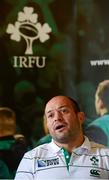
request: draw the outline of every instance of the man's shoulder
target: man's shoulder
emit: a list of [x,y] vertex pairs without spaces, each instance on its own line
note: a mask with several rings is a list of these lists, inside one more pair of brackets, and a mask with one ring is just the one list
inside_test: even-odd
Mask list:
[[105,145],[97,143],[93,141],[90,141],[91,147],[94,148],[107,148],[108,149]]
[[40,145],[25,153],[24,158],[27,157],[29,157],[33,158],[37,156],[40,156],[40,154],[45,153],[49,151],[49,148],[51,143],[47,143]]
[[102,144],[97,143],[93,141],[90,141],[91,149],[96,150],[94,151],[98,151],[98,153],[105,154],[107,154],[109,157],[109,148],[106,146]]

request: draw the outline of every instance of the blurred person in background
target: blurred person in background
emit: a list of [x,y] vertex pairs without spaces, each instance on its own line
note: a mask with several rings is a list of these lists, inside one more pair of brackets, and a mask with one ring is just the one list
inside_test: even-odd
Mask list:
[[[9,177],[7,177],[7,179],[10,178],[14,178],[15,173],[20,161],[24,154],[27,150],[26,142],[24,136],[21,134],[16,134],[16,116],[15,112],[11,109],[7,107],[0,107],[0,160],[4,161],[3,162],[2,164],[4,163],[8,170],[6,172],[8,173]],[[3,173],[3,169],[4,168],[0,168],[0,174],[2,174],[4,173],[6,175],[4,171]],[[9,169],[9,174],[8,172]],[[6,176],[5,177],[3,178],[6,178]]]
[[96,142],[103,144],[109,147],[109,80],[105,80],[101,82],[98,85],[95,95],[95,104],[96,112],[99,117],[96,119],[91,123],[89,125],[85,131],[85,133],[90,139],[95,141]]
[[17,117],[17,123],[20,129],[21,133],[25,136],[26,140],[27,143],[29,148],[31,149],[33,148],[35,143],[44,135],[43,126],[42,109],[43,105],[42,100],[39,96],[37,96],[36,88],[32,82],[26,80],[22,80],[18,82],[17,82],[14,88],[15,109]]
[[4,161],[0,160],[0,179],[9,179],[10,177],[9,169],[8,168]]

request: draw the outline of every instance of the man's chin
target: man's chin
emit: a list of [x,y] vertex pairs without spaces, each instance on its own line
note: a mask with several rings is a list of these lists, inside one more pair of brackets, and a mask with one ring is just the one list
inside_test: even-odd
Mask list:
[[64,135],[62,136],[58,134],[57,136],[53,137],[54,140],[59,143],[63,143],[63,144],[68,142],[69,137],[68,139],[68,137]]

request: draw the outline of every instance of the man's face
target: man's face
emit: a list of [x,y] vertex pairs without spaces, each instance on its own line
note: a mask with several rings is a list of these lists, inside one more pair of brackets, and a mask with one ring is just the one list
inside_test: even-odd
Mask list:
[[75,112],[75,110],[73,106],[71,101],[67,97],[61,96],[57,96],[53,98],[47,103],[45,110],[45,115],[47,119],[47,125],[50,133],[54,140],[61,143],[65,143],[76,138],[79,134],[82,129],[81,127],[84,119],[84,117],[83,113],[79,112]]

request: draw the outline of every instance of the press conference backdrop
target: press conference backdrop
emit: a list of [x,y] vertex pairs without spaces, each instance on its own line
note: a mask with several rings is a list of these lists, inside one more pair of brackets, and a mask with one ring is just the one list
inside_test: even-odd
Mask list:
[[109,4],[108,0],[103,1],[95,0],[48,0],[1,0],[0,3],[0,106],[7,106],[15,110],[17,117],[17,124],[20,130],[28,139],[32,138],[36,141],[40,139],[44,134],[43,123],[43,109],[46,101],[53,96],[60,94],[71,96],[78,100],[82,110],[86,112],[86,122],[91,121],[97,117],[95,110],[94,99],[96,88],[99,82],[109,78]]

